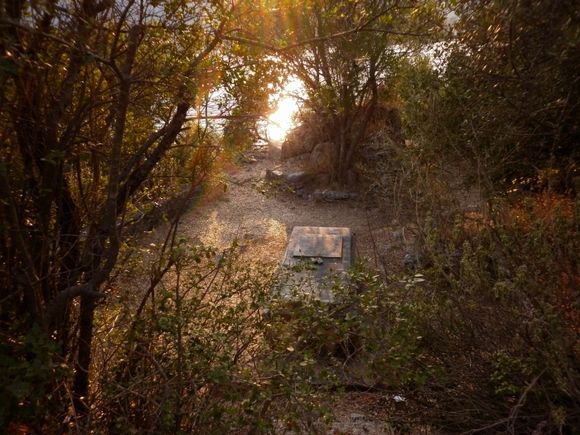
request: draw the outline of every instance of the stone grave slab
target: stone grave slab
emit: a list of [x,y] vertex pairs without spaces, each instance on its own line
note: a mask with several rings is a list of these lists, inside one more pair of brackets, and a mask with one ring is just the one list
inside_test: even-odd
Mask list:
[[296,243],[294,247],[293,254],[294,257],[312,257],[335,258],[342,258],[342,250],[343,240],[342,236],[338,235],[322,234],[299,234],[296,238]]

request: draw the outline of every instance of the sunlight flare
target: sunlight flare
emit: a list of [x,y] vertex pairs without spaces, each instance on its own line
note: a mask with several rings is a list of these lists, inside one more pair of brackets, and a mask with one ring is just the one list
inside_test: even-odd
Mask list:
[[268,119],[267,133],[269,139],[275,142],[279,142],[283,140],[288,132],[294,125],[294,116],[298,108],[294,98],[287,96],[279,100],[276,111],[269,116]]
[[286,84],[280,93],[277,94],[273,102],[276,110],[267,117],[266,133],[269,140],[275,142],[282,142],[288,133],[295,125],[295,116],[299,109],[298,101],[300,95],[304,94],[303,83],[295,77],[291,77]]

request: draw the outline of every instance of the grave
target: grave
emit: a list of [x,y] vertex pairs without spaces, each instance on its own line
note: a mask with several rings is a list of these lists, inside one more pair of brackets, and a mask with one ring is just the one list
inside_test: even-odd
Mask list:
[[296,226],[292,230],[282,263],[282,269],[289,272],[288,280],[279,290],[279,295],[288,300],[296,299],[300,295],[313,298],[325,303],[333,303],[336,299],[331,290],[324,284],[325,280],[336,278],[345,281],[347,270],[353,265],[353,234],[349,228],[339,227]]

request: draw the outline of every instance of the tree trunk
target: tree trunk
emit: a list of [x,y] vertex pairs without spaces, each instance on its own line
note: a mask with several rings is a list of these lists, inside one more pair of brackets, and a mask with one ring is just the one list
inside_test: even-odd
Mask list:
[[88,414],[89,408],[88,398],[89,392],[89,378],[91,359],[91,350],[93,334],[93,325],[94,313],[96,306],[96,300],[94,296],[90,295],[83,295],[81,298],[79,324],[79,338],[77,358],[75,366],[75,374],[73,388],[73,397],[75,410],[78,416],[82,418]]

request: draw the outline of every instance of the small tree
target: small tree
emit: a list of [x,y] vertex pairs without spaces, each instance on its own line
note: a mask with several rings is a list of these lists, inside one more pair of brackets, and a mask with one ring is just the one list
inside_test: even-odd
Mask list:
[[[55,340],[63,361],[75,366],[72,390],[77,414],[82,415],[88,411],[88,400],[94,311],[105,295],[103,287],[117,262],[131,210],[129,206],[138,196],[150,176],[182,134],[189,111],[198,96],[209,90],[212,57],[235,10],[233,1],[221,0],[186,2],[84,0],[65,3],[51,0],[45,2],[11,1],[0,3],[1,62],[0,67],[0,148],[1,240],[0,280],[3,289],[1,315],[2,329],[11,332],[3,337],[3,353],[12,357],[3,361],[30,361],[19,341],[33,325],[39,325],[47,338]],[[7,401],[28,403],[28,388],[13,388]]]
[[553,187],[570,188],[577,170],[580,110],[579,99],[580,87],[577,74],[580,63],[578,35],[580,23],[572,1],[555,2],[536,0],[529,2],[461,1],[457,8],[459,19],[455,25],[453,34],[444,54],[446,69],[440,77],[425,82],[412,90],[416,103],[412,109],[418,116],[410,120],[414,131],[428,138],[426,144],[437,152],[449,153],[471,165],[489,190],[503,190],[507,186],[537,184],[546,181]]
[[275,52],[291,73],[303,81],[307,94],[306,108],[314,112],[322,125],[328,140],[334,144],[333,179],[344,183],[358,147],[364,138],[379,98],[379,88],[388,84],[398,59],[403,56],[411,41],[418,37],[427,37],[434,29],[438,22],[438,12],[429,2],[411,1],[372,0],[342,1],[336,0],[288,1],[276,1],[271,8],[277,8],[269,31],[275,35],[268,43],[261,45]]

